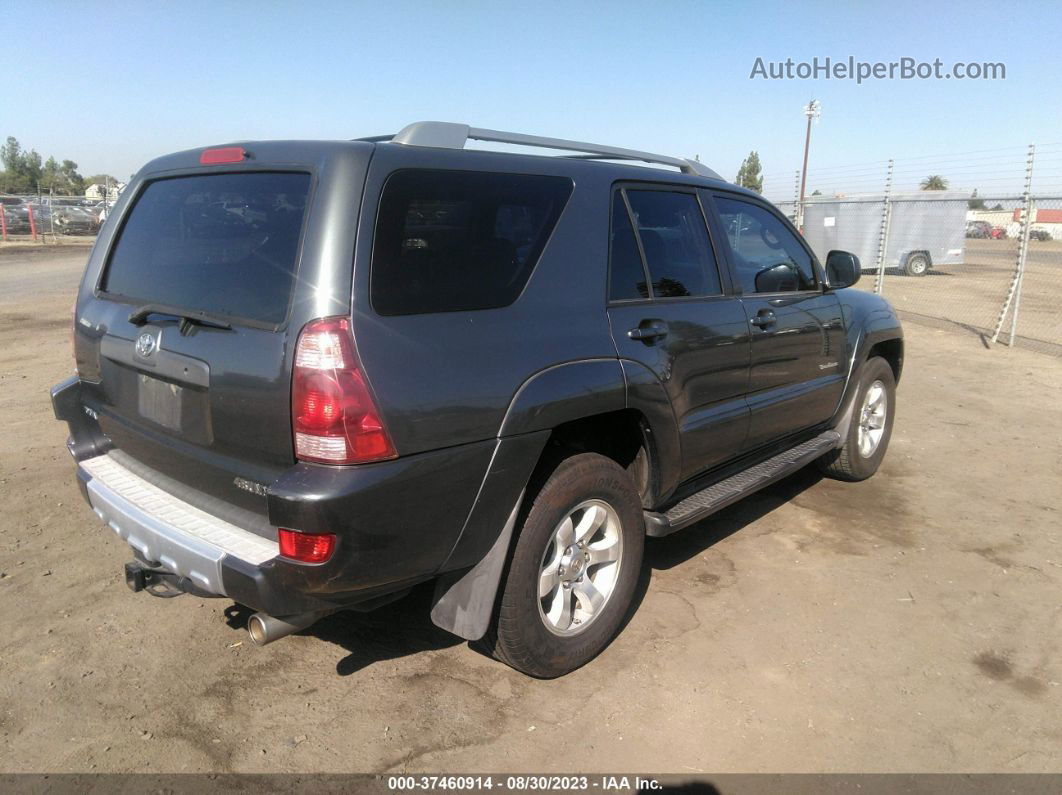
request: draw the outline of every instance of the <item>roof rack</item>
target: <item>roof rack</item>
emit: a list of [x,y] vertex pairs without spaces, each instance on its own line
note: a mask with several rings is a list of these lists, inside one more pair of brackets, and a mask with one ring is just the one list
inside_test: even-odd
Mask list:
[[684,173],[717,179],[722,179],[717,173],[698,161],[628,149],[576,141],[470,127],[466,124],[434,121],[423,121],[410,124],[393,136],[375,136],[358,140],[385,141],[407,145],[456,149],[463,149],[468,139],[578,152],[583,153],[586,159],[609,159],[639,161],[675,167]]

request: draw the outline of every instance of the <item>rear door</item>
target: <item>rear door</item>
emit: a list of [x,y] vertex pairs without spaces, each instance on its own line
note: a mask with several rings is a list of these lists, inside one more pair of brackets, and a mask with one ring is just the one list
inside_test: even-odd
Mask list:
[[844,384],[844,335],[840,303],[835,294],[823,290],[821,274],[813,256],[783,217],[766,203],[728,193],[715,192],[714,203],[732,277],[741,294],[741,301],[751,334],[751,364],[747,399],[751,413],[745,450],[751,450],[830,419],[839,403]]
[[[312,267],[299,274],[304,232],[314,194],[313,165],[298,169],[288,165],[268,170],[234,167],[230,174],[212,168],[139,182],[114,234],[106,230],[91,261],[78,301],[75,346],[86,406],[118,450],[179,484],[263,514],[265,487],[294,462],[291,428],[290,350],[307,308],[300,276],[319,288],[323,285]],[[348,308],[351,238],[347,237],[346,284],[339,283],[341,305]]]
[[629,185],[615,188],[612,203],[608,316],[620,357],[642,363],[657,376],[666,389],[680,429],[682,449],[682,478],[688,478],[734,455],[743,445],[748,423],[748,409],[745,402],[749,360],[749,327],[740,301],[731,294],[725,277],[721,274],[696,190],[674,186]]

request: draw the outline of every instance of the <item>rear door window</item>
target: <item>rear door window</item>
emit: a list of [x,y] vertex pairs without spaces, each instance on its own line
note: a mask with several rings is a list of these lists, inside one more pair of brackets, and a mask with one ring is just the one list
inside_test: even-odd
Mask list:
[[617,190],[614,194],[611,227],[610,254],[610,280],[609,297],[612,301],[644,299],[649,297],[648,282],[630,218],[622,193]]
[[252,172],[168,178],[148,184],[130,211],[112,251],[100,288],[107,293],[141,304],[156,303],[228,316],[268,325],[280,325],[286,316],[296,272],[298,249],[311,178],[309,174]]
[[720,295],[722,291],[718,270],[705,222],[697,197],[692,193],[673,191],[627,189],[626,194],[634,217],[651,281],[653,297],[660,298]]
[[559,177],[480,172],[411,169],[396,172],[389,177],[381,198],[373,245],[370,294],[373,308],[383,316],[496,308],[511,304],[522,291],[573,189],[570,179]]

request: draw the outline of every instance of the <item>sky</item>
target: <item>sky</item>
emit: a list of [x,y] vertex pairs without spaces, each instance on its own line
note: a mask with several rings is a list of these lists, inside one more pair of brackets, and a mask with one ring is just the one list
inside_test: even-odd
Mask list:
[[[981,181],[1019,185],[1026,144],[1062,143],[1062,93],[1058,88],[1062,4],[1055,2],[787,2],[479,2],[468,0],[441,2],[225,2],[138,3],[37,1],[19,6],[19,24],[26,34],[5,37],[5,84],[0,96],[0,137],[13,135],[28,149],[78,162],[82,175],[104,172],[125,179],[148,160],[166,152],[237,140],[300,138],[348,138],[394,132],[413,120],[432,119],[693,156],[732,180],[747,152],[757,149],[767,178],[765,194],[790,197],[803,152],[805,124],[802,108],[813,96],[822,102],[822,118],[813,126],[809,189],[877,184],[887,158],[898,158],[913,174],[924,165],[955,165],[955,188]],[[768,62],[851,57],[863,61],[893,61],[907,55],[921,61],[1004,62],[1007,78],[999,81],[870,81],[749,79],[757,56]],[[980,157],[989,171],[958,168],[956,157]]]

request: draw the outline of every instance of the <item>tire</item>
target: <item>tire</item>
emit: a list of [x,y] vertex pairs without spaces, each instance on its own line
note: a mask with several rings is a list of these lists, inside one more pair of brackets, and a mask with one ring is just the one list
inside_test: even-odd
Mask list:
[[922,253],[913,253],[908,256],[903,269],[905,275],[918,277],[925,276],[929,269],[930,265],[928,256]]
[[[863,366],[853,414],[843,446],[817,460],[818,467],[828,476],[840,480],[853,482],[865,480],[875,474],[885,456],[890,439],[895,413],[895,379],[891,366],[883,358],[875,356],[869,359]],[[873,412],[867,414],[867,403],[871,390],[880,386],[885,411],[877,441],[869,455],[865,455],[866,447],[860,450],[861,427],[864,431],[863,441],[874,437],[866,432],[866,426],[873,423]]]
[[[640,499],[630,475],[614,461],[596,453],[579,453],[563,459],[549,475],[527,510],[503,578],[495,616],[482,645],[497,659],[530,676],[547,679],[562,676],[589,662],[611,642],[629,609],[640,573],[644,542],[644,521]],[[564,544],[564,540],[577,540],[576,531],[599,525],[587,535],[588,545]],[[586,609],[595,593],[606,594],[594,613]],[[587,563],[587,555],[601,557],[601,562]],[[545,597],[539,593],[548,586]]]

